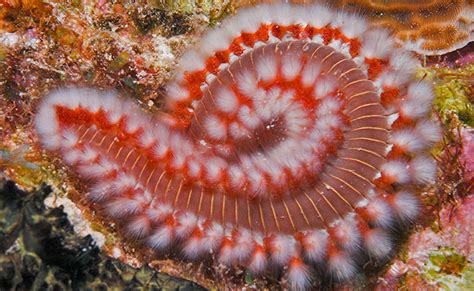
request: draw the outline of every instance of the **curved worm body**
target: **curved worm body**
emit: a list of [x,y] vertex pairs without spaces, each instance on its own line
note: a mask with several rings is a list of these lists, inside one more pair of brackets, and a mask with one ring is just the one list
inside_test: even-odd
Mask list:
[[263,5],[242,11],[205,36],[198,47],[184,55],[176,77],[168,87],[167,113],[151,116],[143,112],[132,102],[116,97],[114,93],[103,93],[86,89],[62,89],[45,98],[36,117],[37,132],[44,147],[61,155],[91,188],[87,196],[101,212],[119,225],[126,234],[156,250],[165,250],[173,245],[191,259],[199,259],[213,251],[222,264],[244,266],[257,275],[271,266],[288,267],[287,274],[293,288],[309,288],[312,266],[324,265],[332,276],[340,280],[351,279],[361,264],[354,259],[363,252],[376,259],[386,258],[392,251],[391,229],[394,224],[412,221],[418,213],[417,187],[434,182],[436,165],[426,153],[441,136],[438,127],[427,119],[433,95],[430,85],[414,80],[415,59],[397,47],[385,31],[368,27],[360,17],[332,11],[323,6]]

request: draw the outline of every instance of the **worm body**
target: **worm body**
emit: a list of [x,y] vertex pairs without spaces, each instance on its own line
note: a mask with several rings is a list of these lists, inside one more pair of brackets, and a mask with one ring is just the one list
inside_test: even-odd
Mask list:
[[221,264],[244,266],[257,275],[272,266],[287,267],[286,273],[294,289],[309,288],[313,266],[324,265],[330,275],[340,280],[351,279],[362,263],[355,260],[362,252],[375,259],[384,259],[392,253],[391,229],[395,225],[412,221],[419,212],[415,189],[435,181],[435,163],[426,153],[440,137],[438,126],[428,119],[433,94],[430,85],[414,79],[415,58],[395,45],[386,31],[368,27],[359,16],[332,11],[320,5],[303,6],[278,4],[260,6],[243,10],[203,37],[199,45],[184,55],[176,77],[168,86],[167,112],[153,116],[143,112],[132,102],[107,93],[86,89],[63,89],[50,94],[41,105],[36,120],[37,132],[44,147],[59,154],[90,187],[87,196],[102,213],[120,226],[127,235],[156,250],[179,249],[187,258],[200,260],[213,251]]

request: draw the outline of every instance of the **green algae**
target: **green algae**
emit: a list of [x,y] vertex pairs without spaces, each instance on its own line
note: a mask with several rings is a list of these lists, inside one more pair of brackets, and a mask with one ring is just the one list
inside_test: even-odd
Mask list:
[[130,54],[126,51],[122,51],[115,57],[109,65],[108,69],[114,72],[117,72],[125,67],[125,66],[130,60]]
[[447,247],[442,247],[429,253],[429,259],[425,265],[425,271],[422,273],[425,280],[430,283],[447,290],[458,290],[463,286],[471,286],[473,278],[472,273],[473,264],[468,261],[466,257],[456,252],[453,248]]
[[445,125],[462,124],[470,127],[474,127],[474,111],[472,85],[474,81],[474,63],[467,66],[453,69],[449,68],[441,68],[433,67],[424,69],[419,72],[419,77],[423,77],[434,84],[435,88],[435,94],[434,107],[439,114],[441,120]]
[[465,269],[465,270],[463,273],[464,278],[464,282],[459,285],[460,290],[474,290],[474,264],[472,263],[470,263]]
[[465,257],[456,253],[452,249],[446,248],[441,248],[441,252],[437,252],[430,254],[430,260],[433,265],[438,267],[440,273],[458,275],[462,272],[465,267],[467,262]]

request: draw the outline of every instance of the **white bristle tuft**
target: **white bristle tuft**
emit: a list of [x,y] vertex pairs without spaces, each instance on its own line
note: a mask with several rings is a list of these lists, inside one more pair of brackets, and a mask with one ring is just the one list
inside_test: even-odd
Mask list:
[[403,129],[401,130],[395,131],[391,133],[390,140],[391,143],[407,152],[413,153],[419,151],[424,148],[424,140],[420,139],[416,133],[411,129]]
[[71,165],[75,165],[80,161],[82,153],[82,151],[76,148],[72,148],[69,150],[63,150],[62,152],[64,161],[68,164]]
[[242,124],[250,129],[254,129],[255,128],[262,123],[261,122],[261,121],[257,114],[251,109],[247,106],[242,106],[238,112],[238,117]]
[[206,172],[206,179],[211,183],[218,183],[223,175],[227,167],[227,163],[223,160],[219,158],[212,158],[207,161],[207,163],[203,166],[205,166]]
[[229,89],[225,87],[224,87],[219,90],[217,94],[216,93],[215,101],[218,107],[222,112],[227,113],[232,113],[237,111],[239,107],[237,96],[234,93],[234,92]]
[[330,98],[324,98],[321,102],[317,110],[317,112],[318,116],[322,116],[335,113],[340,109],[341,105],[338,101],[334,99],[329,97]]
[[407,95],[409,97],[401,104],[400,109],[403,115],[409,118],[414,119],[422,117],[428,114],[431,110],[431,106],[434,96],[433,89],[431,85],[426,82],[420,81],[420,82],[409,84]]
[[126,115],[126,122],[124,122],[124,127],[125,133],[129,134],[133,134],[142,129],[144,124],[146,124],[145,119],[141,114],[141,113],[137,112],[134,110],[130,110]]
[[320,230],[312,231],[305,235],[302,242],[304,253],[307,259],[314,263],[318,263],[322,262],[327,252],[328,234],[326,231]]
[[327,97],[327,95],[333,92],[336,87],[336,81],[329,77],[325,77],[327,78],[320,78],[316,83],[314,91],[314,94],[316,98],[321,99]]
[[150,221],[148,217],[143,215],[142,215],[135,217],[130,221],[126,224],[126,230],[128,234],[132,237],[136,239],[142,238],[150,232],[151,228],[151,226]]
[[202,172],[202,168],[201,163],[200,163],[194,159],[190,158],[192,159],[188,159],[187,163],[188,167],[188,173],[190,177],[194,178],[198,178],[201,176]]
[[280,5],[276,6],[270,6],[269,4],[268,8],[271,12],[270,13],[270,18],[273,23],[279,24],[285,26],[289,25],[293,23],[293,15],[290,13],[294,11],[294,6],[287,4],[281,3]]
[[417,64],[419,63],[417,59],[414,59],[411,55],[406,52],[402,52],[396,51],[390,58],[390,67],[383,72],[379,78],[384,87],[404,87],[406,83],[413,79],[416,71]]
[[217,30],[212,30],[205,34],[200,43],[199,50],[204,57],[207,58],[211,56],[216,52],[226,50],[230,44],[232,40],[232,36],[228,34],[225,30],[221,29],[215,29]]
[[235,139],[249,138],[251,134],[249,130],[241,124],[238,122],[231,122],[229,126],[230,135]]
[[415,132],[422,138],[424,142],[427,147],[432,147],[442,139],[442,134],[440,126],[436,123],[432,121],[428,120],[422,120],[418,121],[415,127]]
[[407,78],[406,74],[401,74],[398,72],[390,69],[386,69],[378,76],[374,82],[375,83],[377,87],[386,88],[396,88],[402,85],[408,77]]
[[59,124],[56,118],[55,108],[48,102],[52,97],[47,97],[41,104],[39,108],[38,112],[35,118],[35,127],[36,131],[40,136],[44,136],[57,135],[59,128]]
[[152,236],[148,237],[147,242],[150,247],[156,250],[162,250],[167,248],[170,247],[170,246],[174,239],[174,233],[172,225],[164,224],[157,228],[159,229],[154,230]]
[[167,95],[171,100],[169,101],[176,102],[181,102],[187,100],[189,97],[189,93],[186,89],[175,83],[173,83],[167,86]]
[[175,232],[177,237],[181,239],[189,237],[194,229],[196,228],[197,224],[197,219],[195,215],[191,213],[187,212],[182,215],[180,215],[177,219],[177,224]]
[[324,27],[329,24],[334,17],[334,13],[332,10],[325,6],[321,5],[312,5],[308,7],[309,11],[308,10],[308,15],[310,15],[309,22],[309,24],[318,28],[320,28]]
[[235,189],[239,189],[245,185],[245,175],[241,168],[237,166],[233,165],[229,168],[228,172],[229,182],[231,187]]
[[310,62],[305,65],[305,66],[302,73],[302,77],[301,81],[302,83],[305,87],[309,87],[314,84],[314,83],[320,74],[321,70],[321,66],[319,63],[315,62]]
[[101,157],[99,161],[96,163],[79,165],[77,168],[78,172],[85,178],[88,179],[92,179],[96,180],[101,177],[107,176],[109,174],[113,171],[118,169],[116,164],[105,158]]
[[202,239],[202,248],[207,252],[216,251],[221,244],[224,237],[224,231],[223,226],[217,223],[213,223],[212,225],[205,230],[204,235]]
[[156,223],[161,223],[173,213],[173,210],[170,205],[166,204],[161,204],[151,207],[149,207],[146,212],[151,221],[152,221]]
[[204,125],[206,129],[207,134],[213,139],[218,140],[224,140],[227,136],[227,129],[226,125],[221,119],[214,115],[211,115],[206,118],[204,122]]
[[145,130],[140,136],[138,140],[139,142],[139,146],[143,148],[148,148],[152,146],[157,140],[157,138],[154,133],[154,132],[149,130]]
[[54,133],[55,134],[51,134],[45,135],[47,134],[41,134],[41,143],[43,147],[49,150],[54,151],[59,150],[61,147],[62,143],[62,139],[58,134]]
[[165,158],[168,154],[172,152],[170,147],[169,144],[162,139],[157,144],[153,146],[152,151],[152,153],[155,159],[161,159]]
[[256,61],[256,65],[257,77],[265,82],[269,82],[275,79],[276,76],[278,71],[276,56],[273,54],[267,53],[258,60]]
[[393,223],[393,219],[390,207],[385,201],[379,198],[377,198],[372,200],[367,204],[366,208],[367,214],[371,217],[372,221],[371,222],[381,227],[385,228],[389,228]]
[[248,260],[248,259],[251,254],[254,247],[254,240],[253,236],[250,231],[246,230],[247,229],[243,229],[241,230],[240,230],[236,240],[236,243],[233,249],[235,258],[238,263],[242,263]]
[[282,235],[278,235],[273,238],[271,245],[271,249],[270,251],[272,260],[276,265],[281,266],[288,264],[290,257],[294,254],[296,242],[294,238],[290,236]]
[[117,198],[105,204],[105,211],[111,216],[117,218],[121,218],[130,215],[136,214],[142,210],[143,210],[143,202],[136,199],[122,198]]
[[113,181],[109,182],[112,194],[115,196],[124,194],[127,191],[138,188],[137,187],[138,183],[134,177],[134,176],[128,174],[121,171]]
[[102,182],[94,184],[90,189],[88,194],[87,197],[88,199],[94,202],[99,202],[104,201],[109,198],[112,195],[111,186],[108,180],[106,183]]
[[107,95],[105,96],[110,96],[105,99],[104,100],[104,104],[103,104],[107,119],[112,124],[116,124],[123,118],[125,113],[126,113],[128,107],[127,106],[133,104],[129,102],[125,102],[116,97],[112,95]]
[[356,249],[360,246],[360,241],[361,237],[360,233],[352,216],[347,216],[344,220],[340,220],[333,228],[334,232],[334,237],[338,244],[346,250],[350,251],[354,251]]
[[71,129],[64,129],[62,135],[62,144],[61,144],[63,149],[69,149],[77,145],[78,143],[79,138],[75,132]]
[[397,49],[391,56],[389,61],[390,65],[391,66],[392,66],[394,70],[406,72],[409,78],[411,76],[410,75],[415,73],[416,68],[419,63],[419,61],[414,57],[413,53],[401,49]]
[[330,273],[336,280],[341,281],[345,281],[351,278],[355,274],[356,270],[356,265],[351,256],[347,253],[342,251],[337,251],[339,252],[333,253],[329,256],[328,263]]
[[373,29],[368,31],[363,35],[362,44],[360,51],[360,54],[365,57],[371,59],[375,58],[384,59],[392,50],[394,46],[393,38],[392,38],[387,30],[383,29]]
[[430,104],[432,101],[434,97],[433,86],[427,82],[425,81],[418,81],[420,82],[413,83],[409,85],[407,93],[407,98],[415,100],[419,100]]
[[267,184],[264,177],[262,172],[260,170],[253,168],[252,168],[247,171],[248,183],[248,188],[250,192],[251,192],[253,197],[263,197],[268,194],[266,190],[267,190]]
[[267,257],[262,244],[257,244],[254,249],[253,253],[252,253],[248,267],[252,273],[256,275],[262,273],[265,269],[267,265]]
[[98,153],[96,150],[89,146],[84,146],[83,154],[82,154],[80,159],[79,162],[82,163],[90,163],[97,159],[98,155]]
[[235,263],[236,263],[235,257],[233,253],[233,247],[228,243],[224,242],[220,250],[218,258],[219,263],[229,266],[230,266]]
[[436,162],[431,158],[427,156],[423,155],[419,155],[414,158],[410,161],[410,165],[409,168],[410,174],[415,182],[422,184],[433,184],[436,180]]
[[254,73],[249,70],[245,70],[237,74],[237,85],[240,92],[244,95],[251,98],[254,96],[257,89],[257,80]]
[[333,21],[333,26],[340,28],[342,33],[347,37],[353,39],[351,38],[356,38],[363,34],[367,29],[367,24],[365,20],[357,15],[353,14],[349,14],[345,12],[338,12],[335,21]]
[[190,259],[196,259],[203,255],[204,254],[204,250],[202,247],[202,241],[201,237],[191,236],[186,242],[182,250],[185,256],[189,258]]
[[405,162],[397,160],[390,160],[381,165],[381,170],[384,176],[388,179],[390,183],[397,183],[404,184],[409,182],[410,180],[410,176],[407,170],[408,166]]
[[205,59],[201,56],[194,50],[189,50],[182,56],[180,62],[179,61],[179,66],[182,71],[198,71],[204,69],[206,65],[205,64]]
[[307,290],[310,285],[310,271],[308,266],[304,264],[300,258],[291,258],[288,270],[288,278],[291,285],[291,290]]
[[282,59],[281,69],[283,77],[288,81],[291,81],[295,79],[298,75],[301,69],[302,65],[301,60],[300,60],[298,55],[294,54],[285,54]]
[[393,208],[395,212],[402,221],[403,222],[411,222],[415,220],[419,213],[420,206],[420,202],[418,198],[410,192],[406,191],[401,191],[397,193],[392,197],[392,202]]
[[239,10],[239,12],[234,18],[234,23],[233,23],[240,32],[243,32],[252,33],[255,31],[259,24],[261,20],[260,16],[265,14],[263,11],[251,9],[241,9],[243,10]]
[[386,232],[381,229],[375,228],[376,229],[371,229],[367,231],[364,235],[364,240],[365,248],[369,254],[377,259],[381,259],[385,258],[389,255],[392,250],[392,244],[391,240],[389,236]]

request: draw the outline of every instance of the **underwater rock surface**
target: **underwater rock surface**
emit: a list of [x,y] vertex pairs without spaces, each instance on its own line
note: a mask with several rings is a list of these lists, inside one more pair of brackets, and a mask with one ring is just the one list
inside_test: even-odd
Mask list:
[[[9,0],[0,2],[0,100],[0,178],[12,179],[25,190],[45,182],[53,187],[55,194],[77,203],[82,210],[81,199],[84,192],[75,181],[71,172],[53,156],[48,156],[38,148],[32,126],[36,105],[49,90],[73,84],[117,89],[138,101],[150,112],[159,111],[162,105],[163,85],[170,77],[183,50],[200,37],[205,30],[219,23],[223,17],[234,12],[240,1],[217,0],[187,1],[107,1]],[[474,42],[468,46],[444,56],[419,57],[426,62],[419,70],[420,78],[435,84],[435,111],[444,127],[444,142],[432,153],[440,162],[437,186],[422,194],[422,199],[427,211],[412,232],[413,238],[404,243],[397,257],[379,273],[369,277],[361,277],[351,283],[359,285],[358,289],[447,288],[443,281],[454,281],[452,288],[474,290],[474,271],[472,243],[473,230],[466,225],[472,206],[473,179],[469,184],[469,172],[461,169],[473,158],[467,151],[467,133],[459,134],[458,130],[471,130],[474,125],[474,66],[472,59]],[[2,248],[0,264],[0,289],[28,289],[34,281],[43,282],[47,276],[31,275],[28,270],[36,269],[21,265],[32,260],[23,258],[34,251],[24,251],[18,220],[25,218],[25,198],[5,198],[2,189],[0,200],[0,244]],[[263,281],[244,274],[235,276],[225,269],[210,270],[190,263],[186,265],[165,260],[159,262],[161,272],[187,278],[209,288],[281,288],[276,280]],[[124,287],[123,282],[115,282],[110,278],[126,277],[128,281],[140,276],[141,283],[157,275],[149,268],[135,276],[136,270],[130,267],[123,271],[123,265],[114,260],[109,260],[109,268],[116,269],[115,275],[104,275],[102,286],[100,277],[94,278],[96,286]],[[121,249],[121,261],[130,264],[128,258],[134,255],[121,247],[121,239],[91,214],[87,216],[95,231],[102,231],[107,240],[102,252],[113,256],[115,249]],[[71,278],[69,274],[63,275],[62,267],[56,267],[57,277]],[[46,266],[46,262],[35,254],[35,261],[40,260],[42,266]],[[463,214],[466,220],[455,219],[458,214]],[[418,255],[417,250],[425,250],[422,256]],[[12,206],[4,206],[7,199]],[[347,286],[348,291],[358,287]],[[417,242],[418,237],[428,238]],[[106,258],[99,253],[99,260]]]
[[146,288],[146,290],[206,290],[197,284],[159,273],[147,266],[137,269],[101,254],[90,236],[81,237],[74,233],[73,229],[61,207],[48,209],[42,201],[51,193],[51,187],[44,185],[36,190],[29,192],[22,191],[12,181],[0,180],[0,290],[83,290],[87,289],[100,290],[133,290]]

